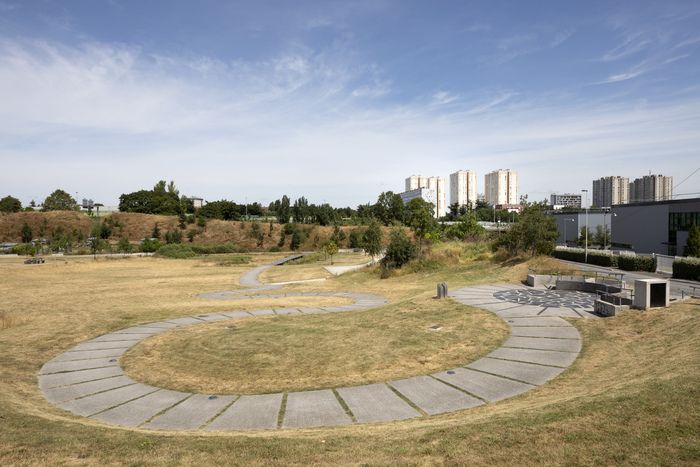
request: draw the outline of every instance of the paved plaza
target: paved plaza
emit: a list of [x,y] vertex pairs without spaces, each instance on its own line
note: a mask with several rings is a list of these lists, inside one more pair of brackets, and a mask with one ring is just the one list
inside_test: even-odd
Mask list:
[[119,358],[132,347],[145,339],[171,329],[230,319],[252,318],[263,315],[317,314],[358,311],[387,304],[385,298],[369,293],[346,292],[250,294],[272,288],[259,283],[256,276],[272,265],[255,268],[244,276],[240,283],[257,288],[202,294],[202,298],[231,300],[255,297],[334,296],[351,298],[355,303],[345,306],[264,309],[248,311],[237,310],[178,318],[135,326],[103,335],[77,345],[45,364],[39,372],[39,385],[48,401],[64,410],[112,425],[158,430],[203,430],[210,431],[307,428],[349,425],[354,423],[387,422],[452,412],[499,401],[531,390],[556,377],[575,361],[581,349],[581,339],[578,330],[561,317],[592,318],[593,297],[579,292],[558,292],[510,284],[482,285],[457,289],[449,295],[459,303],[488,310],[503,319],[510,327],[510,336],[503,345],[483,358],[449,370],[381,383],[298,392],[250,395],[193,394],[154,387],[130,379],[120,367]]

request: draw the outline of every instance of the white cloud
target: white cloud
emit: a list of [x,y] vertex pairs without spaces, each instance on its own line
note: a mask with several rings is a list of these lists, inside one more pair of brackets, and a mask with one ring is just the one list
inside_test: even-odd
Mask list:
[[[535,104],[511,90],[459,95],[441,88],[428,99],[400,105],[387,100],[358,99],[381,95],[391,84],[380,79],[381,71],[338,54],[316,54],[309,50],[262,62],[223,62],[203,57],[154,57],[139,48],[113,47],[92,43],[73,48],[44,43],[4,42],[0,46],[0,163],[12,169],[0,172],[0,187],[24,200],[41,199],[57,186],[111,204],[122,193],[150,186],[158,179],[174,179],[185,193],[197,194],[211,200],[222,198],[271,200],[286,193],[292,196],[307,195],[311,200],[353,205],[373,200],[380,190],[401,190],[403,177],[414,172],[446,176],[457,168],[472,168],[482,173],[502,165],[519,170],[522,190],[534,194],[551,190],[573,190],[606,173],[631,173],[641,167],[681,177],[700,146],[700,103],[695,94],[681,96],[677,102],[630,106],[544,98]],[[22,167],[40,168],[29,179],[15,176]]]

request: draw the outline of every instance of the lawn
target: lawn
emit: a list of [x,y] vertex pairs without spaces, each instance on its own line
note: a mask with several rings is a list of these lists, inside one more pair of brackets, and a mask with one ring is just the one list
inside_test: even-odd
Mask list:
[[[197,293],[237,288],[237,277],[252,266],[268,261],[272,256],[252,255],[249,265],[222,266],[206,261],[133,258],[124,260],[52,259],[47,264],[31,266],[10,259],[0,263],[0,465],[40,464],[45,465],[234,464],[259,465],[318,464],[409,464],[530,465],[553,464],[698,465],[700,456],[700,301],[688,301],[664,310],[623,313],[616,318],[572,321],[582,334],[584,346],[579,359],[557,379],[518,397],[461,412],[394,423],[358,425],[343,428],[242,433],[161,433],[113,428],[63,412],[46,402],[36,386],[36,373],[45,361],[90,337],[137,323],[244,307],[265,307],[265,299],[242,302],[198,299]],[[466,252],[456,256],[438,248],[435,254],[441,265],[428,261],[381,281],[376,271],[366,270],[317,283],[291,286],[289,290],[352,290],[381,293],[394,305],[427,303],[438,281],[447,281],[451,289],[467,284],[522,280],[529,264],[552,266],[551,260],[503,265],[492,261],[482,251]]]

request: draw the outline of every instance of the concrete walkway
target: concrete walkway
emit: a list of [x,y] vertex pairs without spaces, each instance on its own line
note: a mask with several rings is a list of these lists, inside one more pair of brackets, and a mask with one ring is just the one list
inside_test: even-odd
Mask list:
[[[452,292],[451,297],[460,303],[489,310],[504,320],[510,328],[511,335],[502,346],[485,357],[460,367],[436,373],[372,384],[298,392],[252,395],[225,395],[195,394],[168,390],[140,383],[125,376],[118,359],[134,345],[149,337],[171,329],[210,322],[267,315],[310,314],[356,311],[384,305],[386,300],[370,293],[341,292],[278,294],[272,296],[336,296],[353,298],[354,304],[330,307],[276,308],[248,311],[233,311],[184,317],[135,326],[97,337],[76,346],[45,364],[39,372],[39,385],[48,401],[65,410],[113,425],[159,430],[237,430],[282,429],[337,426],[359,423],[394,421],[455,411],[495,402],[521,394],[547,382],[561,373],[576,359],[581,348],[581,339],[578,330],[560,317],[591,317],[586,301],[577,296],[560,295],[548,296],[520,285],[498,284],[462,288]],[[242,293],[208,298],[244,298]]]

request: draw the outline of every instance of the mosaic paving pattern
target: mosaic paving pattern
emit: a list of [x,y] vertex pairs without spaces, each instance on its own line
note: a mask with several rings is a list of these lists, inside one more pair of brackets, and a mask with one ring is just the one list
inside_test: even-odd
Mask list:
[[493,296],[500,300],[519,304],[559,308],[580,308],[591,312],[594,308],[595,294],[577,291],[562,291],[542,289],[514,289],[495,292]]

